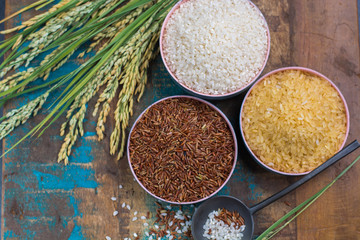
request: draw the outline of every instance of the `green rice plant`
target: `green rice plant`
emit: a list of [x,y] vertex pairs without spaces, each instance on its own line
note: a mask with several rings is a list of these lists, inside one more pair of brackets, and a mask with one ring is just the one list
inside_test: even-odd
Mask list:
[[359,155],[353,162],[349,165],[331,182],[312,196],[293,209],[274,223],[260,235],[255,239],[260,240],[267,240],[272,238],[273,237],[282,230],[288,225],[297,217],[302,213],[309,207],[321,196],[339,179],[349,170],[350,170],[357,161],[359,161],[360,157]]
[[[11,110],[0,119],[0,139],[4,138],[15,128],[37,114],[41,110],[49,95],[56,90],[61,92],[59,97],[51,103],[51,108],[43,120],[28,132],[16,143],[7,150],[4,154],[13,149],[26,138],[35,134],[39,136],[64,113],[67,120],[61,125],[60,134],[65,136],[63,144],[58,155],[58,160],[68,164],[68,158],[77,139],[84,134],[83,122],[88,111],[87,103],[93,98],[97,96],[98,100],[92,112],[95,117],[98,113],[98,118],[96,131],[100,140],[104,139],[105,123],[110,113],[110,104],[113,100],[117,102],[114,112],[115,126],[110,138],[110,154],[118,154],[117,160],[123,156],[125,141],[125,132],[132,114],[133,100],[136,94],[138,101],[144,92],[147,79],[147,71],[150,61],[157,53],[156,48],[162,23],[171,7],[175,4],[176,0],[89,0],[62,0],[48,11],[32,18],[19,26],[1,33],[19,32],[0,43],[0,56],[8,55],[0,65],[0,106],[24,94],[42,90],[44,93],[23,106]],[[86,52],[95,51],[94,55],[72,71],[54,80],[48,81],[49,75],[66,63],[75,52],[85,45],[89,48],[77,56],[81,59]],[[26,67],[41,54],[47,54],[39,64],[20,72],[10,73],[22,66]],[[18,12],[19,13],[34,7],[42,7],[53,1],[41,0]],[[34,86],[35,81],[40,78],[44,79],[43,83]],[[14,14],[3,20],[4,21],[16,15]]]

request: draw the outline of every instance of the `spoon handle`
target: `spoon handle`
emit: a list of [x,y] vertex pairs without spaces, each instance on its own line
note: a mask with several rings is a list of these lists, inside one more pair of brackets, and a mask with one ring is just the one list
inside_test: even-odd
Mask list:
[[277,200],[285,195],[303,184],[336,162],[349,154],[355,150],[360,146],[359,142],[355,139],[354,141],[345,147],[340,151],[328,160],[312,171],[303,177],[299,180],[290,185],[279,192],[259,203],[255,205],[250,208],[251,213],[253,214],[258,211]]

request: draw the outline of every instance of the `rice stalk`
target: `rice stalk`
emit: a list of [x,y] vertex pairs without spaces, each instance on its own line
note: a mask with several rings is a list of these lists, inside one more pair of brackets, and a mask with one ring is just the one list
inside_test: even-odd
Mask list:
[[59,8],[58,8],[52,12],[48,11],[41,16],[40,15],[33,17],[36,18],[29,26],[5,41],[0,45],[0,49],[4,50],[0,53],[0,57],[7,53],[11,49],[13,50],[0,66],[1,71],[4,67],[4,66],[8,64],[23,53],[27,51],[29,48],[23,45],[30,35],[35,32],[42,28],[47,21],[50,20],[60,14],[67,11],[76,5],[79,0],[72,0],[67,2],[64,1],[59,3]]
[[[161,27],[161,23],[166,14],[161,14],[158,20],[154,22],[153,18],[148,21],[152,23],[152,25],[145,24],[138,32],[139,38],[135,37],[132,41],[136,42],[135,48],[136,50],[132,56],[132,58],[125,68],[129,69],[123,77],[120,83],[123,87],[118,96],[118,102],[114,113],[115,127],[110,137],[110,154],[114,154],[118,151],[117,159],[119,160],[124,155],[125,141],[125,131],[128,126],[129,119],[133,112],[133,98],[135,94],[138,94],[138,101],[143,93],[147,79],[146,73],[149,63],[153,56],[153,51],[159,36],[159,30]],[[103,113],[98,122],[97,129],[101,137],[104,126],[102,123],[106,121],[106,115]],[[108,107],[106,104],[104,111],[108,111]]]
[[[36,10],[38,10],[44,7],[50,3],[54,1],[52,0],[40,0],[38,1],[33,3],[14,13],[4,18],[5,19],[0,20],[0,24],[22,13],[36,7]],[[29,25],[24,22],[18,27],[11,29],[7,30],[8,32],[8,33],[19,30]],[[43,14],[37,15],[31,19],[31,22],[34,22],[41,17],[47,14],[45,13]],[[1,31],[0,34],[4,34],[5,31]],[[29,21],[26,22],[30,22],[30,19]],[[54,8],[56,5],[53,7]]]
[[[150,0],[134,0],[129,3],[117,11],[102,22],[92,24],[90,20],[86,30],[84,30],[85,26],[77,31],[70,35],[64,34],[61,38],[67,37],[71,40],[67,40],[63,43],[68,46],[59,53],[45,65],[38,66],[32,75],[18,85],[4,92],[0,92],[0,97],[10,94],[17,90],[22,88],[37,78],[39,74],[41,74],[58,63],[66,56],[83,44],[88,40],[89,40],[99,32],[112,23],[110,22],[118,19],[113,17],[120,17],[125,15],[129,11],[130,11],[144,3],[148,2]],[[115,41],[110,46],[106,46],[103,50],[109,50],[113,46]],[[61,44],[61,42],[57,42],[55,39],[55,42],[50,45],[52,47],[57,44]],[[72,40],[71,44],[68,43]],[[105,26],[101,25],[105,23]]]
[[[92,115],[98,115],[97,132],[99,140],[104,139],[105,123],[111,109],[110,104],[117,97],[117,106],[114,113],[116,126],[110,137],[111,141],[110,150],[111,154],[118,152],[118,159],[123,155],[125,139],[125,130],[132,112],[134,95],[137,94],[139,100],[144,91],[147,80],[146,72],[150,61],[158,52],[154,51],[159,35],[160,26],[170,7],[175,4],[175,0],[131,0],[124,4],[124,0],[95,0],[91,1],[75,0],[63,0],[50,11],[35,18],[34,22],[26,22],[22,25],[23,33],[18,34],[0,45],[3,50],[2,55],[11,48],[15,49],[0,66],[3,76],[9,71],[22,65],[27,65],[39,54],[49,51],[39,65],[9,76],[0,82],[0,105],[10,100],[26,93],[48,88],[44,94],[20,108],[11,110],[6,118],[0,118],[0,124],[4,124],[1,137],[5,137],[17,126],[25,122],[32,116],[37,114],[47,99],[50,93],[61,86],[65,86],[60,95],[50,106],[51,110],[41,122],[32,129],[18,142],[7,151],[11,150],[27,137],[37,133],[41,134],[66,111],[66,121],[61,125],[60,134],[65,136],[63,144],[58,155],[58,160],[68,164],[70,154],[76,140],[84,134],[83,122],[88,110],[88,102],[99,93]],[[94,42],[79,56],[81,57],[87,52],[95,50],[96,54],[72,72],[54,80],[46,81],[51,73],[60,68],[80,46],[84,45],[90,38]],[[42,77],[46,83],[30,87],[28,84]],[[27,47],[22,46],[27,41],[31,41]],[[60,31],[59,24],[66,29]]]
[[18,125],[23,124],[32,116],[36,116],[39,110],[40,110],[47,99],[49,95],[49,91],[46,91],[45,93],[19,108],[13,110],[9,112],[4,116],[5,120],[3,120],[0,124],[0,139],[2,139],[15,129],[15,127],[20,126]]
[[353,167],[354,164],[360,160],[360,156],[359,156],[350,164],[331,182],[312,196],[293,209],[288,213],[281,218],[272,225],[260,235],[255,239],[258,240],[267,240],[272,238],[273,237],[287,226],[297,217],[302,213],[309,207],[322,195],[339,179],[349,170]]
[[[26,68],[34,58],[40,54],[41,50],[45,48],[66,32],[69,27],[78,22],[86,15],[93,12],[95,6],[96,6],[100,3],[104,2],[104,0],[98,0],[93,2],[90,1],[83,4],[77,6],[66,13],[62,13],[51,19],[39,30],[35,32],[30,34],[26,39],[30,42],[28,46],[28,51],[18,57],[12,62],[8,63],[7,67],[2,70],[0,74],[0,78],[3,76],[11,70],[16,70],[17,68],[25,63]],[[20,37],[13,47],[15,47],[21,42]],[[81,25],[77,27],[81,27]]]
[[[105,64],[92,79],[89,84],[85,86],[81,92],[76,96],[68,111],[66,115],[67,120],[61,125],[60,134],[61,136],[65,135],[64,141],[58,155],[58,162],[64,161],[65,164],[68,164],[68,157],[71,153],[71,149],[75,143],[78,137],[78,135],[83,136],[84,132],[83,127],[83,121],[85,117],[87,107],[86,105],[94,95],[98,92],[100,87],[106,83],[106,81],[102,81],[108,70],[112,67],[111,63],[112,59],[109,60],[109,65]],[[66,136],[65,134],[67,127],[68,128]]]
[[27,78],[33,73],[34,69],[35,68],[29,68],[25,71],[19,72],[12,75],[0,81],[0,92],[5,91],[15,86],[16,86],[16,84]]
[[[58,161],[67,161],[69,152],[79,134],[81,135],[82,121],[77,121],[79,112],[74,114],[75,110],[80,107],[81,114],[80,115],[82,120],[85,112],[82,110],[84,105],[93,97],[100,87],[107,83],[111,82],[100,97],[100,101],[98,103],[102,102],[109,93],[112,98],[115,94],[117,87],[115,89],[111,88],[114,84],[121,74],[121,69],[128,59],[129,54],[136,56],[136,61],[139,61],[139,50],[134,52],[136,48],[144,52],[144,48],[138,48],[139,42],[143,42],[148,38],[148,34],[143,38],[141,38],[143,32],[150,27],[154,20],[155,13],[154,16],[150,17],[144,25],[129,39],[124,47],[120,47],[107,61],[97,72],[91,83],[84,88],[83,93],[80,93],[72,104],[66,116],[68,120],[62,124],[60,133],[61,135],[65,134],[65,130],[68,126],[69,129],[58,157]],[[103,124],[106,120],[109,110],[109,102],[106,103],[100,114],[97,127],[97,131],[99,139],[103,139],[103,134],[104,128]],[[130,104],[131,108],[128,112],[132,112],[132,99],[130,99],[134,91],[136,81],[134,81],[130,87],[123,85],[121,92],[126,92],[127,100]],[[125,78],[133,79],[128,75],[133,75],[138,67],[134,68],[129,66],[125,66],[126,72]],[[128,117],[122,119],[127,123],[128,121]],[[74,130],[74,126],[77,126],[79,131]],[[110,153],[114,154],[113,148],[111,148]],[[129,109],[127,105],[125,109]],[[79,98],[78,96],[85,96]],[[122,145],[124,141],[122,138]],[[95,113],[97,111],[95,107]]]
[[[142,13],[148,8],[153,5],[153,1],[148,3],[139,7],[133,12],[126,16],[124,19],[117,22],[109,26],[99,33],[92,39],[94,41],[92,42],[87,50],[81,53],[80,53],[78,57],[83,57],[85,53],[89,53],[91,51],[99,47],[98,51],[100,51],[105,47],[106,47],[109,42],[113,38],[127,26],[131,23]],[[110,39],[107,42],[106,39]],[[102,46],[98,46],[101,45],[102,43]]]

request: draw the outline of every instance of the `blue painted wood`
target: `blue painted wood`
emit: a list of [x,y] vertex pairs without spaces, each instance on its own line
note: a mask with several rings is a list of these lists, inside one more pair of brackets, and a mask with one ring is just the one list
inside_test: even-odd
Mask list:
[[[50,236],[54,239],[72,239],[77,240],[84,239],[81,226],[77,222],[83,217],[78,205],[82,200],[75,197],[74,189],[94,189],[99,186],[94,177],[95,171],[90,165],[94,159],[92,151],[100,147],[87,139],[94,136],[95,132],[87,132],[83,138],[79,139],[77,147],[73,148],[73,153],[70,159],[70,163],[67,167],[62,163],[56,163],[56,155],[63,138],[58,136],[58,125],[49,130],[50,134],[40,138],[28,138],[14,150],[5,156],[4,172],[6,173],[3,183],[6,190],[4,194],[4,207],[6,211],[4,219],[4,239],[46,239]],[[34,126],[35,121],[30,121],[14,131],[10,136],[6,138],[4,148],[8,149],[13,145],[27,132]],[[35,93],[18,99],[12,106],[21,106],[40,93]],[[73,63],[63,68],[74,68]],[[55,100],[58,95],[53,95],[51,101]],[[87,125],[95,125],[88,121]],[[69,223],[73,224],[69,230]],[[39,116],[45,116],[45,112]],[[55,143],[58,147],[52,147]],[[49,107],[49,102],[46,107]]]
[[[95,189],[99,185],[95,179],[95,172],[91,165],[94,159],[92,151],[100,147],[90,139],[95,135],[95,131],[88,131],[83,138],[79,139],[77,147],[73,147],[73,153],[70,159],[70,163],[67,167],[62,163],[56,163],[57,154],[54,150],[58,151],[63,138],[59,136],[59,124],[50,128],[43,138],[28,138],[14,150],[5,156],[4,172],[5,174],[2,185],[5,189],[3,206],[5,210],[3,221],[4,230],[2,239],[67,239],[78,240],[85,239],[81,225],[78,223],[83,214],[79,209],[79,204],[83,201],[74,195],[74,189]],[[4,150],[8,149],[14,144],[39,121],[32,120],[17,129],[5,139]],[[41,91],[21,97],[12,103],[10,108],[21,106],[41,94]],[[51,75],[48,82],[66,72],[74,69],[76,62],[74,58],[58,71]],[[50,107],[51,102],[55,101],[60,92],[53,94],[44,109]],[[21,14],[15,21],[16,25],[21,23],[22,19]],[[37,119],[44,117],[47,111],[43,111]],[[94,122],[87,120],[87,125],[94,126]],[[34,59],[35,64],[40,59]],[[54,143],[58,146],[53,147]]]

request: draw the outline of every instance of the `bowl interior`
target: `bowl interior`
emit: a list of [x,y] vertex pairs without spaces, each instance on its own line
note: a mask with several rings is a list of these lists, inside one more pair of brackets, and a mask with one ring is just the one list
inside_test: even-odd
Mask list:
[[[311,69],[300,67],[284,67],[286,68],[281,68],[270,72],[265,75],[260,79],[250,88],[245,97],[240,110],[240,119],[239,117],[241,135],[247,148],[251,155],[260,165],[266,169],[278,174],[292,176],[306,175],[312,170],[298,173],[292,172],[280,171],[268,165],[261,161],[251,148],[248,142],[245,137],[244,130],[244,106],[248,97],[251,93],[257,86],[259,84],[263,82],[267,77],[283,71],[289,71],[296,70],[311,74],[329,82],[331,86],[335,89],[341,99],[344,106],[345,111],[346,123],[346,128],[344,138],[340,146],[337,151],[341,150],[344,146],[346,142],[349,132],[350,121],[349,116],[349,111],[347,106],[346,101],[340,91],[332,81],[325,76]],[[335,151],[332,155],[336,153]]]
[[[235,168],[237,158],[238,150],[237,142],[235,132],[230,122],[224,114],[217,108],[213,105],[209,103],[204,100],[194,97],[188,96],[173,96],[164,98],[154,103],[147,108],[143,112],[138,118],[135,122],[131,130],[128,138],[127,151],[127,155],[130,168],[133,175],[136,180],[144,190],[154,197],[160,200],[168,203],[177,204],[193,204],[204,200],[214,195],[219,191],[220,191],[230,178]],[[223,183],[214,191],[209,194],[205,197],[194,200],[188,201],[170,200],[163,197],[159,196],[152,190],[148,189],[139,178],[135,169],[132,163],[132,157],[130,152],[132,135],[137,124],[144,115],[150,108],[159,103],[170,100],[172,99],[189,99],[198,102],[202,104],[206,104],[212,110],[218,113],[225,122],[227,127],[231,133],[231,138],[234,145],[233,147],[234,153],[234,158],[232,162],[231,168],[228,175]],[[176,184],[172,184],[170,181],[170,185],[177,187]],[[195,168],[199,168],[202,166],[192,166]],[[173,151],[167,148],[165,151]],[[184,174],[188,174],[185,171],[184,169]],[[159,166],[154,166],[157,168]],[[186,141],[183,143],[186,144]]]

